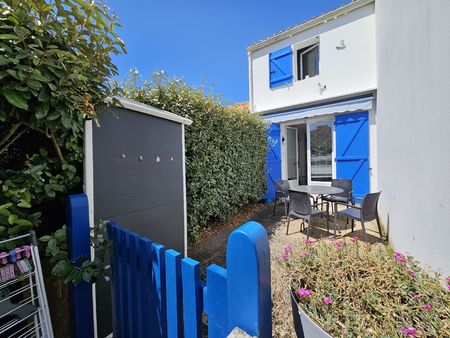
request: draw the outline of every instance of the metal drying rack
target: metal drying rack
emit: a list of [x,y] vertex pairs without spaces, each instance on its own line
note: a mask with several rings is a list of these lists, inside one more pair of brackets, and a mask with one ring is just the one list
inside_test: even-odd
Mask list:
[[[28,234],[0,241],[0,248],[5,246],[12,242],[24,242],[28,240],[28,244],[30,249],[31,270],[25,273],[18,273],[12,278],[0,283],[0,337],[17,338],[27,338],[31,337],[48,338],[53,338],[53,332],[44,283],[43,279],[42,270],[36,237],[33,230]],[[25,250],[18,250],[15,252],[20,252]]]

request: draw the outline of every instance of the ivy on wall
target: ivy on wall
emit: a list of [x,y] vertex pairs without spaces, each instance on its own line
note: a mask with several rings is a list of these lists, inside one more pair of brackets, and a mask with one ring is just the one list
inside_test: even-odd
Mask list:
[[205,88],[196,88],[187,84],[182,79],[169,77],[162,71],[154,73],[150,80],[142,80],[135,69],[128,80],[121,86],[126,97],[162,109],[175,113],[193,120],[193,124],[186,127],[185,139],[186,145],[186,163],[188,226],[191,239],[195,239],[201,229],[210,225],[213,220],[225,220],[245,204],[259,200],[265,191],[265,182],[266,126],[259,115],[251,114],[246,106],[226,106],[221,103],[220,97],[215,96],[210,92],[205,92]]

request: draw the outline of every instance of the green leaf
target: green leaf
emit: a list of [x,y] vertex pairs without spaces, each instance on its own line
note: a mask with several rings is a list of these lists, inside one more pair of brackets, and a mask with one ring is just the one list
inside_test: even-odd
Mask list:
[[12,225],[13,225],[18,218],[18,216],[14,214],[11,214],[8,218],[8,223]]
[[0,55],[0,66],[3,66],[8,64],[12,62],[13,61],[9,58],[4,57],[6,56]]
[[0,205],[0,210],[2,209],[6,209],[12,206],[14,204],[12,203],[6,203],[2,205]]
[[20,38],[16,35],[12,34],[0,34],[0,40],[16,40]]
[[41,119],[45,117],[47,114],[49,110],[49,101],[43,101],[45,102],[41,102],[36,106],[36,110],[35,115],[37,119]]
[[28,220],[24,219],[17,219],[15,222],[15,224],[22,226],[29,227],[27,226],[32,227],[32,223]]
[[13,90],[5,90],[1,92],[8,102],[16,107],[24,110],[28,110],[28,105],[27,101],[28,101],[25,97],[25,95],[21,92]]
[[42,236],[39,240],[39,241],[44,242],[44,243],[49,241],[51,238],[51,236],[45,235],[46,236]]

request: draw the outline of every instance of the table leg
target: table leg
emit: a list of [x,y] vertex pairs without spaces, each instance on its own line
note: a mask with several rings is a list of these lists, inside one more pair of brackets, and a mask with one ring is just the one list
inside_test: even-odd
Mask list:
[[334,210],[335,208],[334,217],[334,236],[336,237],[337,220],[337,206],[334,202]]

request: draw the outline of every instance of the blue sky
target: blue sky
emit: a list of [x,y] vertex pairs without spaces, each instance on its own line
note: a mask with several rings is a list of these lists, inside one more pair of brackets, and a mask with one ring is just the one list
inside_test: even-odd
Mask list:
[[246,47],[254,42],[344,4],[350,0],[251,0],[107,0],[107,4],[115,11],[122,20],[122,27],[118,32],[127,46],[128,54],[114,57],[113,61],[118,65],[120,73],[119,79],[125,78],[128,70],[136,66],[142,75],[147,77],[157,69],[164,69],[169,75],[182,77],[190,84],[197,86],[206,81],[214,86],[214,91],[225,99],[235,102],[248,101],[248,75]]

